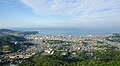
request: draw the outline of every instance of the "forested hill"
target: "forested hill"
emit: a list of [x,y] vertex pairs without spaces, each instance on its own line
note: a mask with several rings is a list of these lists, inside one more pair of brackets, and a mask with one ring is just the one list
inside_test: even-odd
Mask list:
[[116,42],[120,42],[120,33],[114,33],[113,35],[106,38],[108,41]]
[[0,29],[0,33],[7,32],[16,32],[18,31],[14,31],[9,29]]
[[15,44],[16,41],[25,41],[26,39],[22,37],[19,37],[11,35],[0,35],[0,52],[14,52],[21,48],[19,45],[20,44]]
[[38,31],[28,31],[22,32],[24,31],[18,31],[7,29],[0,29],[0,34],[8,34],[17,35],[15,34],[20,35],[18,34],[27,35],[32,35],[30,34],[34,35],[32,34],[38,34]]
[[86,52],[82,52],[78,53],[78,55],[76,57],[72,58],[68,58],[69,54],[69,51],[67,55],[60,55],[59,52],[56,52],[52,55],[37,55],[30,58],[25,61],[24,61],[18,65],[21,66],[25,66],[23,65],[30,66],[120,66],[120,53],[119,51],[111,50],[107,50],[105,51],[100,51],[102,52],[97,51],[93,51],[94,55],[95,56],[91,56],[90,58],[86,56]]

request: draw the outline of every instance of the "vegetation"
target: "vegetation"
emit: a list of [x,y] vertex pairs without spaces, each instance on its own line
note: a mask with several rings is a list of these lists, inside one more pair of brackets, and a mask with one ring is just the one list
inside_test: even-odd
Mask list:
[[20,48],[19,44],[15,44],[15,41],[25,41],[25,39],[24,38],[11,35],[0,35],[0,52],[14,52],[20,49],[21,47]]
[[89,43],[84,41],[82,42],[84,46],[90,45],[89,44]]
[[68,43],[72,43],[72,42],[60,40],[43,40],[42,42],[48,43],[51,44],[57,44]]
[[120,53],[119,51],[111,50],[108,50],[104,51],[95,51],[91,53],[95,53],[94,54],[93,56],[87,56],[86,53],[88,52],[81,52],[77,54],[77,56],[70,58],[69,57],[69,53],[66,55],[60,55],[60,54],[59,52],[55,52],[55,54],[51,55],[40,55],[34,56],[21,63],[19,66],[25,66],[23,65],[30,66],[120,66]]
[[106,38],[108,40],[114,42],[120,42],[120,34],[116,33],[113,34],[113,35]]
[[38,31],[26,31],[24,32],[16,31],[8,29],[0,29],[0,34],[11,34],[9,33],[13,34],[17,34],[28,35],[33,35],[38,34]]
[[[27,40],[23,37],[25,35],[37,34],[39,32],[35,31],[29,32],[30,31],[25,32],[21,32],[7,29],[0,29],[0,54],[2,54],[8,52],[14,52],[24,47],[19,44],[15,44],[16,40],[18,42],[22,42]],[[24,45],[33,45],[30,43],[24,43]],[[18,36],[19,36],[19,37],[18,38]],[[22,35],[22,36],[21,36],[21,35]]]
[[18,31],[15,31],[7,29],[0,29],[0,33],[6,33],[4,32],[14,33]]

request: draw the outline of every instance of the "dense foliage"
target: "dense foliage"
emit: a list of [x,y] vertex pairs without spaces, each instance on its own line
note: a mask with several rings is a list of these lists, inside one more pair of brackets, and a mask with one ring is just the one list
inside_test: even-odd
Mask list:
[[114,42],[120,42],[120,34],[118,33],[114,33],[113,35],[106,38],[108,40]]
[[38,31],[26,31],[24,32],[20,31],[16,31],[8,29],[0,29],[0,34],[17,34],[21,35],[19,34],[24,35],[33,35],[38,34]]
[[[28,32],[30,31],[25,32],[21,32],[7,29],[0,29],[0,54],[2,54],[8,52],[14,52],[22,48],[20,44],[18,43],[16,44],[15,42],[22,42],[27,40],[22,36],[27,35],[35,34],[39,33],[36,31]],[[25,43],[28,45],[31,45],[31,43],[27,44],[29,43]]]
[[0,35],[0,52],[14,52],[20,49],[21,47],[20,48],[19,44],[15,44],[15,41],[25,41],[25,39],[24,38],[11,35]]
[[43,40],[43,42],[51,44],[59,44],[67,42],[68,41],[56,40]]
[[95,51],[91,53],[95,53],[94,54],[93,56],[86,56],[86,52],[82,52],[78,53],[76,57],[70,58],[69,57],[69,53],[66,55],[60,55],[60,54],[59,52],[55,52],[55,54],[51,55],[37,55],[30,58],[20,64],[20,66],[25,66],[23,65],[30,66],[120,66],[120,51],[112,50],[109,50],[105,51]]

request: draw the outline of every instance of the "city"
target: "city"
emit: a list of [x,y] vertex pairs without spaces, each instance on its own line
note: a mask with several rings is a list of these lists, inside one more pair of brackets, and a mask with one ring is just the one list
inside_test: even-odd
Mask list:
[[[25,39],[27,40],[23,41],[15,41],[13,42],[16,46],[17,44],[21,46],[22,46],[22,48],[17,50],[16,52],[9,51],[4,49],[2,52],[4,52],[4,54],[0,55],[0,63],[8,63],[13,64],[11,63],[19,64],[33,56],[40,55],[46,56],[47,55],[55,55],[53,54],[57,52],[61,54],[60,55],[66,56],[67,54],[67,58],[70,58],[71,59],[77,56],[79,53],[84,52],[85,52],[86,59],[87,58],[95,57],[94,56],[94,51],[101,52],[105,51],[110,50],[120,51],[120,34],[116,33],[107,35],[85,35],[75,36],[71,35],[65,36],[57,36],[45,35],[41,35],[38,33],[33,34],[32,32],[31,34],[29,33],[24,35],[24,32],[23,34],[19,32],[15,31],[14,30],[14,34],[12,30],[10,31],[12,32],[8,32],[11,30],[5,29],[1,29],[1,31],[3,31],[0,36],[5,35],[11,35],[19,37],[24,37],[20,39],[26,38]],[[95,59],[100,59],[99,57]],[[6,30],[8,31],[5,31]]]
[[120,0],[0,0],[0,66],[120,66]]

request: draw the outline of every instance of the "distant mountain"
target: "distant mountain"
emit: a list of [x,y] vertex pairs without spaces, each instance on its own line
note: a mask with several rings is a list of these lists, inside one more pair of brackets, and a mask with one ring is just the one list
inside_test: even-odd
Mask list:
[[12,32],[10,33],[14,32],[18,32],[13,30],[7,29],[0,29],[0,33],[7,32]]
[[8,29],[0,29],[0,34],[18,34],[29,35],[38,34],[38,31],[26,31],[24,32],[20,31],[16,31]]
[[21,34],[28,35],[34,35],[40,33],[37,31],[27,31],[25,32],[21,32]]

